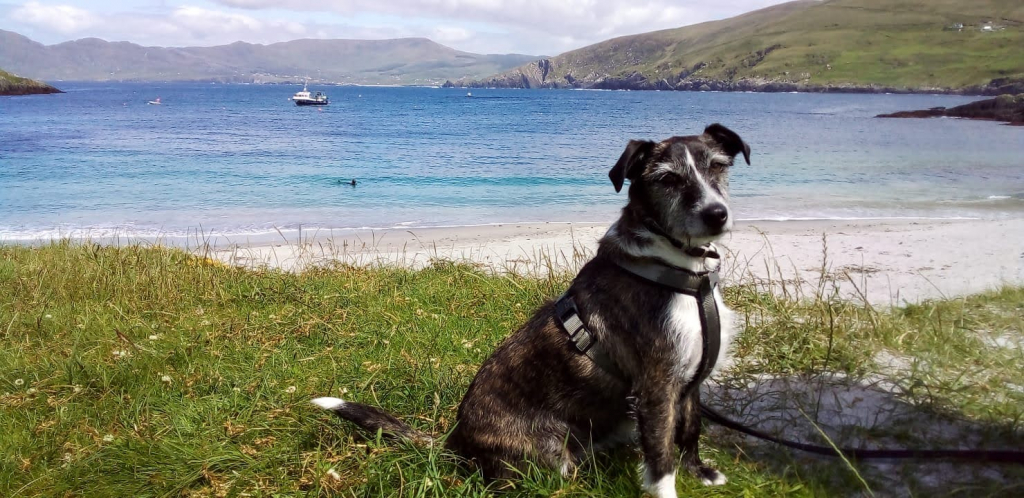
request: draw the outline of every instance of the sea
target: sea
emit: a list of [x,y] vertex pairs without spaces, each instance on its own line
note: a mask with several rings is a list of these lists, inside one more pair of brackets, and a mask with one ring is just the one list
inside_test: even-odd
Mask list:
[[878,113],[958,105],[978,98],[935,95],[792,94],[475,89],[335,86],[310,87],[330,94],[329,107],[296,107],[289,99],[301,86],[182,83],[64,83],[65,94],[0,98],[0,242],[15,243],[63,238],[144,238],[173,243],[209,237],[244,241],[366,229],[468,226],[525,222],[611,222],[626,201],[626,192],[616,194],[607,174],[630,139],[655,139],[701,133],[705,126],[718,121],[740,134],[752,146],[751,166],[737,160],[730,173],[731,207],[739,220],[1002,219],[1024,216],[1024,129],[994,122],[951,119],[878,119]]

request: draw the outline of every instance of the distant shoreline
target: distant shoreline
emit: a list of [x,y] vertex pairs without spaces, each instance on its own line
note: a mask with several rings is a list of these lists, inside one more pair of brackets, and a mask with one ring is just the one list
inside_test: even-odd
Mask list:
[[[68,80],[52,80],[57,83],[70,84],[193,84],[259,86],[291,86],[307,84],[317,86],[364,88],[400,88],[512,90],[559,90],[582,91],[653,91],[703,93],[788,93],[811,94],[853,94],[942,95],[975,97],[996,96],[1012,92],[999,90],[1005,86],[988,88],[972,87],[962,89],[936,88],[929,87],[911,88],[876,86],[843,86],[827,85],[823,86],[783,83],[767,85],[763,87],[748,87],[744,85],[724,86],[716,86],[709,89],[689,88],[647,88],[642,86],[614,88],[591,87],[555,86],[532,87],[484,85],[478,82],[456,82],[446,81],[433,84],[369,84],[319,81],[292,81],[258,82],[222,81],[209,79],[199,80],[84,80],[70,79]],[[1019,93],[1024,92],[1024,82],[1010,89],[1021,87]]]
[[[610,77],[592,85],[547,84],[537,87],[530,86],[523,80],[504,82],[495,80],[483,81],[447,81],[440,87],[445,88],[474,89],[527,89],[531,90],[554,89],[581,90],[634,91],[720,92],[735,93],[789,93],[874,94],[939,95],[982,96],[996,96],[1006,94],[1024,93],[1024,82],[1020,81],[1004,83],[995,81],[990,84],[959,88],[911,87],[896,87],[881,85],[834,84],[824,85],[753,80],[724,81],[712,80],[683,81],[676,85],[672,85],[663,80],[652,83],[648,79],[615,78]],[[523,83],[528,86],[516,86]]]

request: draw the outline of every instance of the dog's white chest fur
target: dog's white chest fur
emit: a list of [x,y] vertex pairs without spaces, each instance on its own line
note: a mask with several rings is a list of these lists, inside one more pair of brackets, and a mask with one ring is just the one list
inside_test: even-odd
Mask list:
[[[695,297],[676,292],[666,308],[665,330],[675,345],[676,361],[676,374],[685,382],[689,382],[697,373],[703,351],[703,334],[699,314],[699,304]],[[718,287],[714,291],[714,298],[718,307],[721,326],[721,346],[715,366],[716,372],[724,365],[734,329],[734,313],[724,305]]]

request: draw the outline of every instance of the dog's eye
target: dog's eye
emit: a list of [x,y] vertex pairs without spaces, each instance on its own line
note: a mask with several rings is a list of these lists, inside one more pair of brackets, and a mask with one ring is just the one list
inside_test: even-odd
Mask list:
[[682,176],[676,173],[665,173],[658,181],[666,185],[673,186],[682,184],[685,180]]

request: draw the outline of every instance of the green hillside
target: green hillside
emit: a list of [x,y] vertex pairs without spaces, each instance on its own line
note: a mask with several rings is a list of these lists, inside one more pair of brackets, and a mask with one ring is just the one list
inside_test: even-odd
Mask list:
[[919,89],[960,89],[983,86],[1000,79],[1024,80],[1024,3],[1020,0],[804,0],[783,4],[725,20],[613,39],[525,66],[478,83],[496,86],[697,89],[742,89],[783,84],[816,87],[885,87]]
[[26,78],[19,77],[0,69],[0,95],[21,95],[38,94],[61,93],[61,91],[56,88],[46,84]]

